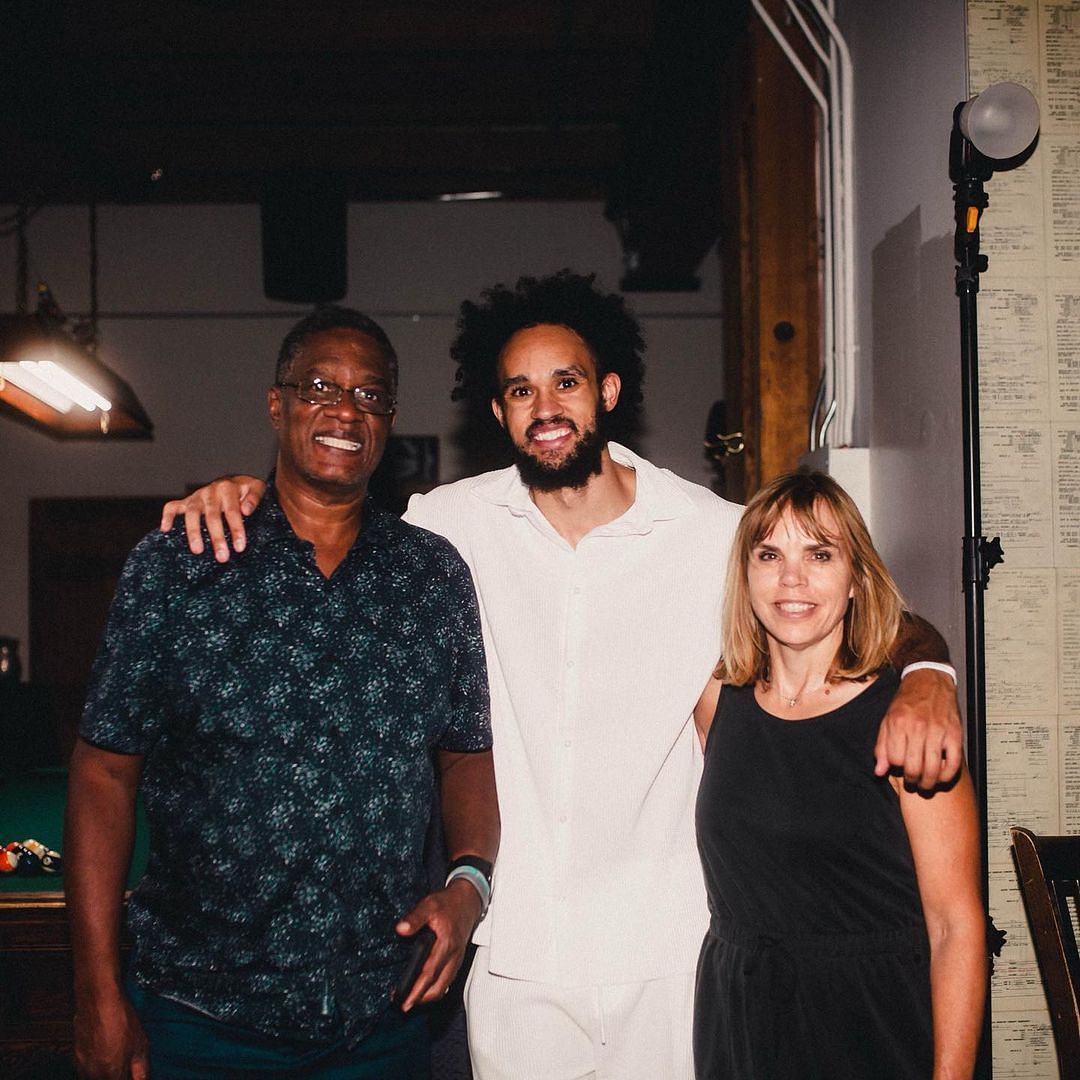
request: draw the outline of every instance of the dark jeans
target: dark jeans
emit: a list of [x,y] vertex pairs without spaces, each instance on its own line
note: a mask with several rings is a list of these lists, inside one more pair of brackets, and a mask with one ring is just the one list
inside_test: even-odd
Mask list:
[[150,1074],[153,1080],[212,1080],[216,1078],[268,1077],[313,1080],[430,1080],[430,1047],[426,1017],[414,1014],[406,1016],[391,1008],[372,1033],[351,1050],[342,1042],[328,1046],[277,1038],[235,1027],[139,987],[129,980],[126,990],[138,1014],[150,1044]]

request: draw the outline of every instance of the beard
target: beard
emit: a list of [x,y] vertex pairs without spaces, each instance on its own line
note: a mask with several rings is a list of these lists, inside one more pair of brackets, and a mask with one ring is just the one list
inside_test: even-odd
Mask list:
[[[568,456],[557,464],[547,464],[513,443],[513,458],[521,479],[528,488],[543,492],[551,492],[562,489],[577,489],[585,486],[591,477],[601,473],[603,461],[602,455],[607,443],[606,435],[601,431],[605,414],[598,412],[592,426],[580,439]],[[576,432],[578,426],[566,418],[559,418]]]

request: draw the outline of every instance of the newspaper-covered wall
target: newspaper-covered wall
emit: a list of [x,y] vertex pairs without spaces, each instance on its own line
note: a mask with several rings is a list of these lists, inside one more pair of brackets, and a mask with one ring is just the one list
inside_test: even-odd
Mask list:
[[980,387],[983,533],[1001,536],[1006,562],[993,571],[986,597],[987,726],[990,900],[992,913],[1009,938],[993,978],[994,1080],[1058,1076],[1049,1020],[1010,853],[1008,828],[1017,823],[1047,833],[1080,832],[1080,0],[967,0],[970,93],[1004,80],[1020,83],[1034,92],[1041,106],[1041,134],[1035,153],[1017,170],[995,174],[985,188],[991,202],[982,222],[983,249],[991,261],[979,294]]

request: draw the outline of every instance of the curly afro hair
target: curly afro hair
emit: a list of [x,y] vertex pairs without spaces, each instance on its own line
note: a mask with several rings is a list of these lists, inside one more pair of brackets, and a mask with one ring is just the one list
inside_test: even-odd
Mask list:
[[453,400],[466,400],[472,420],[494,423],[489,403],[497,393],[497,363],[509,338],[522,329],[543,324],[563,325],[577,333],[591,349],[600,379],[610,371],[620,376],[621,388],[618,404],[605,419],[605,435],[632,438],[639,424],[644,374],[644,342],[639,322],[627,309],[621,295],[602,293],[595,285],[596,274],[580,275],[565,269],[545,278],[521,277],[512,291],[502,283],[484,291],[480,303],[464,301],[457,325],[458,333],[450,349],[451,358],[458,363]]

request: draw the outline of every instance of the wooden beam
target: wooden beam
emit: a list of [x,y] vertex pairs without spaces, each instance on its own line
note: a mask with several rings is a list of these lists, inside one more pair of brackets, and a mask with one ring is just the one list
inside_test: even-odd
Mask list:
[[[725,328],[725,385],[729,430],[743,430],[747,447],[740,457],[728,459],[723,488],[728,497],[744,501],[769,479],[796,466],[807,447],[808,426],[820,371],[820,252],[816,168],[817,117],[812,98],[760,20],[751,11],[733,111],[738,120],[729,143],[725,180],[723,257]],[[782,2],[767,0],[782,25]]]

